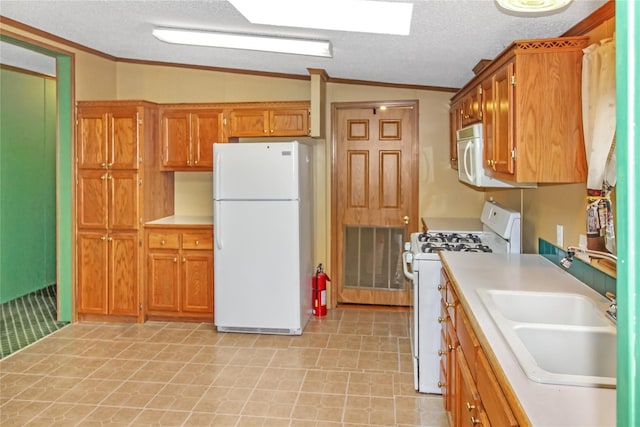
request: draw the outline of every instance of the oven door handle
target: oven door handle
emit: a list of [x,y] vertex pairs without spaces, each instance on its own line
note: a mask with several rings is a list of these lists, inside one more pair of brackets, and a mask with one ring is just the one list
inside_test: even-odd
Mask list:
[[406,251],[402,253],[403,263],[403,272],[405,277],[409,280],[413,281],[414,279],[414,273],[409,271],[408,266],[410,264],[412,264],[413,260],[413,253],[410,251]]

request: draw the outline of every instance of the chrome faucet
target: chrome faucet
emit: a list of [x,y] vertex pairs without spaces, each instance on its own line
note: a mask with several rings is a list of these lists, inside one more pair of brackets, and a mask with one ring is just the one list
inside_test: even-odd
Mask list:
[[596,251],[578,247],[574,246],[567,246],[567,255],[561,259],[560,263],[564,268],[568,269],[571,265],[573,261],[574,257],[576,253],[585,253],[595,258],[608,259],[617,263],[617,256],[607,252]]
[[[608,259],[616,263],[617,265],[617,256],[607,252],[596,251],[573,246],[567,246],[567,255],[561,259],[560,264],[567,269],[571,266],[576,253],[585,253],[595,258]],[[616,295],[610,292],[606,292],[604,296],[608,299],[611,303],[606,311],[606,315],[613,321],[617,323],[617,302]]]
[[608,308],[606,312],[607,316],[617,323],[617,302],[616,295],[610,292],[606,292],[605,297],[611,301],[611,303]]

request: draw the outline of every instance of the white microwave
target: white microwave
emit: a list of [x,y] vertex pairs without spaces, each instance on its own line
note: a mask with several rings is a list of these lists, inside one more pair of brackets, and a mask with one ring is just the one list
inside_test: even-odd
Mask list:
[[515,184],[496,179],[485,174],[483,156],[484,148],[482,123],[476,123],[463,128],[457,131],[458,174],[459,181],[478,187],[493,187],[510,188],[525,187],[529,188],[537,186],[534,184]]

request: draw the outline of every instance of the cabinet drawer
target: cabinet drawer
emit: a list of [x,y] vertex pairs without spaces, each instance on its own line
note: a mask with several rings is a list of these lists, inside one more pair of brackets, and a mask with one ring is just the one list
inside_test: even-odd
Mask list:
[[499,426],[516,427],[518,424],[512,411],[483,352],[481,350],[477,355],[477,387],[484,409],[491,424],[495,426]]
[[448,315],[454,325],[456,325],[456,307],[459,305],[457,296],[449,281],[447,284],[447,297],[444,303]]
[[182,249],[212,249],[212,232],[184,232],[182,235]]
[[459,305],[456,317],[456,330],[459,342],[467,362],[471,375],[474,380],[476,379],[476,354],[479,347],[479,343],[472,329],[467,317],[461,307]]
[[179,249],[179,233],[175,232],[159,231],[151,231],[148,235],[148,247],[155,249]]
[[459,348],[456,354],[460,376],[459,379],[459,406],[458,410],[460,415],[459,425],[471,427],[476,426],[480,424],[479,416],[480,398],[475,384],[471,376],[468,365],[466,361],[461,348]]

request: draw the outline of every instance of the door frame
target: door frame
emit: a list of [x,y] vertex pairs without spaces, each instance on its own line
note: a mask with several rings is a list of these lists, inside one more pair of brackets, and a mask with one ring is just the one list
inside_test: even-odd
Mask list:
[[[419,133],[419,99],[412,100],[378,101],[348,102],[335,102],[331,104],[331,196],[330,200],[331,208],[330,229],[335,231],[342,225],[338,223],[337,212],[338,195],[337,186],[337,143],[338,124],[337,120],[338,110],[388,107],[395,108],[404,107],[411,108],[414,113],[413,118],[414,122],[411,149],[410,175],[415,178],[411,191],[410,213],[411,217],[407,230],[418,230],[419,187],[418,175]],[[330,293],[330,308],[337,308],[338,284],[342,279],[343,270],[340,261],[341,254],[338,253],[338,243],[335,237],[337,233],[331,232],[330,237],[331,264],[334,277]]]
[[[56,59],[56,103],[57,113],[56,170],[56,252],[57,320],[76,322],[74,261],[75,257],[75,235],[73,231],[75,227],[74,192],[73,178],[75,174],[75,153],[74,149],[75,131],[74,121],[75,113],[74,107],[75,103],[75,53],[15,32],[11,30],[0,28],[0,39],[4,42],[10,43]],[[19,24],[7,18],[6,22],[10,25]]]

